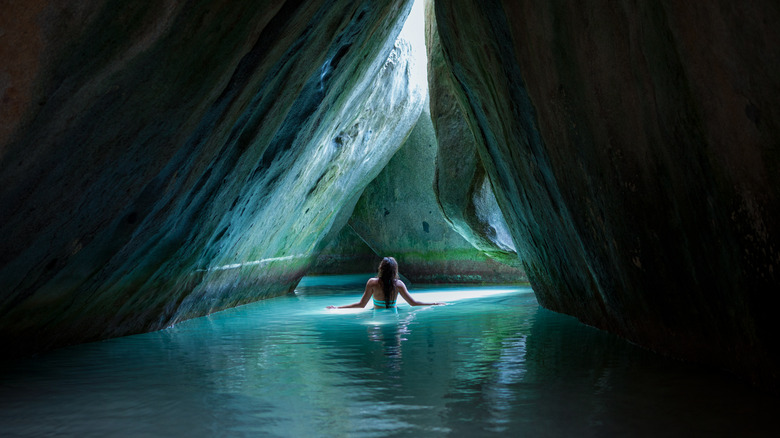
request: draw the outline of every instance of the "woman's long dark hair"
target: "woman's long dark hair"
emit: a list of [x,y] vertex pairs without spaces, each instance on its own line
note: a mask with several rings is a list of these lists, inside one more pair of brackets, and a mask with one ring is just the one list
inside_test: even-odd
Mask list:
[[386,308],[390,308],[390,303],[395,300],[397,296],[395,283],[398,278],[398,265],[396,261],[393,257],[384,257],[379,266],[378,272],[378,276],[385,298]]

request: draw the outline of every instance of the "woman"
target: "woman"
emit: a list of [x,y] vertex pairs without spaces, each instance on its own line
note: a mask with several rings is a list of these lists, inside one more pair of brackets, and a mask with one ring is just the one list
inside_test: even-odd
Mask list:
[[400,294],[406,302],[413,306],[440,305],[445,303],[425,303],[417,301],[411,297],[404,283],[398,279],[398,265],[396,261],[393,257],[385,257],[379,265],[378,276],[368,280],[364,293],[359,302],[342,306],[328,306],[327,309],[346,308],[364,308],[369,299],[373,297],[374,308],[395,308],[397,296]]

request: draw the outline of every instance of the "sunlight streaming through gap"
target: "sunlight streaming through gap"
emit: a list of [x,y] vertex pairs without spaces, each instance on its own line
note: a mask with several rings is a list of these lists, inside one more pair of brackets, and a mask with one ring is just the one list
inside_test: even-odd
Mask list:
[[428,96],[427,71],[427,54],[425,42],[424,0],[415,0],[410,13],[398,38],[407,41],[412,47],[412,58],[414,63],[418,68],[414,69],[413,80],[423,89],[424,96]]

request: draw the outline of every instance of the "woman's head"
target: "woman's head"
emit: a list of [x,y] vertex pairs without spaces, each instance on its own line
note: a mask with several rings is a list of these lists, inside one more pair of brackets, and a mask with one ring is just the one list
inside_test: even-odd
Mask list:
[[393,257],[384,257],[379,266],[378,272],[378,276],[380,279],[387,278],[393,279],[397,279],[398,269],[398,265],[396,261]]

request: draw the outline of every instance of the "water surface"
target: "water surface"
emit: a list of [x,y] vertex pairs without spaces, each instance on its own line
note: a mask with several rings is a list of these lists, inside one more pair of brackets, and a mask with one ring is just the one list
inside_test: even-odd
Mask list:
[[753,391],[727,375],[665,359],[569,317],[540,309],[529,287],[412,287],[412,294],[421,301],[448,301],[448,306],[411,308],[403,303],[397,312],[382,310],[325,310],[325,306],[357,302],[367,276],[354,277],[308,278],[292,294],[184,322],[167,330],[67,348],[5,367],[0,380],[0,436],[269,436],[290,437],[341,436],[780,436],[775,418],[780,411],[778,398]]

